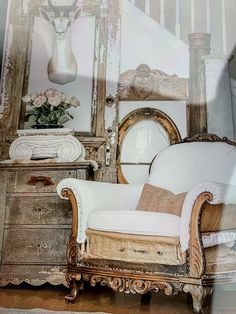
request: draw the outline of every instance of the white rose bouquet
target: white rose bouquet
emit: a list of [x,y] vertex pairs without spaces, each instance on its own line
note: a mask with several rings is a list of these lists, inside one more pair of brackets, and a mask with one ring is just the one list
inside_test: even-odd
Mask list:
[[22,99],[23,102],[31,108],[26,111],[25,121],[29,121],[29,118],[33,116],[36,124],[35,128],[36,127],[54,125],[61,126],[68,121],[74,117],[66,110],[72,107],[76,107],[80,106],[79,100],[75,97],[71,97],[68,95],[54,89],[49,89],[39,92],[35,92],[31,94],[25,95]]

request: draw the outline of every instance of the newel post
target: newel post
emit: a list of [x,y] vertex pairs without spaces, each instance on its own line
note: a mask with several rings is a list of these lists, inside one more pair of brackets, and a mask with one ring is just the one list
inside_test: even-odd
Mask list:
[[192,136],[196,134],[203,133],[207,133],[207,115],[206,92],[205,67],[204,61],[202,57],[210,54],[210,41],[211,35],[207,33],[192,33],[188,35],[189,41],[189,96],[187,110],[187,116],[188,136]]

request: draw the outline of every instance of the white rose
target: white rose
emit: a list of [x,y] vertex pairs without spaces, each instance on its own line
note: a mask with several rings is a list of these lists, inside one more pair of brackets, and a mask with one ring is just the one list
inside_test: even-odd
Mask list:
[[67,96],[63,99],[66,104],[70,104],[71,102],[71,97],[67,95],[65,95]]
[[54,96],[55,92],[55,90],[51,88],[47,89],[45,92],[45,96],[48,97]]
[[26,96],[22,97],[22,101],[26,103],[32,102],[31,101],[31,96],[29,95],[24,95]]
[[75,97],[71,97],[70,103],[73,107],[77,107],[81,105],[80,104],[79,100]]
[[41,107],[47,100],[45,96],[39,96],[33,101],[33,105],[36,107]]
[[31,101],[34,101],[38,96],[34,93],[30,95],[31,99]]
[[54,95],[56,96],[48,97],[48,103],[52,106],[58,106],[61,102],[62,100],[60,96],[58,95]]

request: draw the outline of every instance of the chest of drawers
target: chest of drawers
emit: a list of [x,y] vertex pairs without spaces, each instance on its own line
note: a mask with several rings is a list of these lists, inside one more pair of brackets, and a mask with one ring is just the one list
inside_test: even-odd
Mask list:
[[69,202],[65,200],[60,199],[56,192],[57,184],[64,178],[76,178],[88,180],[92,178],[92,170],[89,162],[81,162],[79,163],[56,163],[8,164],[0,163],[0,276],[0,285],[5,285],[9,283],[18,284],[24,281],[34,285],[40,285],[46,282],[53,284],[62,284],[66,285],[65,279],[66,261],[66,248],[69,238],[71,223],[71,211]]

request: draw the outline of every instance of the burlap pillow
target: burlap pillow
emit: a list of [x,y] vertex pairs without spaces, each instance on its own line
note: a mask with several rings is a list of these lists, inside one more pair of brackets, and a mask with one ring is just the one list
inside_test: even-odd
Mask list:
[[175,195],[174,193],[165,189],[155,186],[149,184],[145,184],[136,210],[147,211],[166,213],[172,214],[176,215],[181,216],[182,207],[185,197],[187,193],[183,193]]

